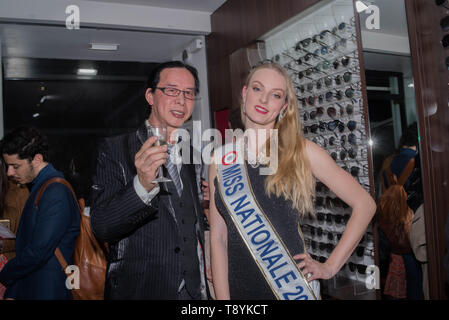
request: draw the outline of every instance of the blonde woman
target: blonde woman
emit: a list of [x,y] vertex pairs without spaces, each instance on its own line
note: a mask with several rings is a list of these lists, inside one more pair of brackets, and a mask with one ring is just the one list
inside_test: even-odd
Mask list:
[[[298,105],[292,82],[287,72],[278,64],[270,63],[260,65],[251,71],[242,90],[242,119],[246,130],[251,129],[256,131],[278,129],[278,169],[273,175],[261,175],[257,164],[244,162],[243,167],[245,173],[228,179],[230,171],[220,171],[220,164],[211,165],[209,173],[211,193],[210,205],[211,251],[212,275],[216,299],[297,299],[320,298],[318,293],[310,285],[313,280],[331,278],[338,272],[356,248],[375,212],[376,206],[372,198],[351,175],[339,167],[323,149],[303,137],[297,109]],[[315,183],[315,179],[319,179],[352,208],[352,215],[338,244],[324,263],[313,260],[304,247],[304,242],[298,230],[299,218],[312,212]],[[243,143],[248,154],[254,154],[258,157],[268,149],[265,144],[270,139],[255,139],[256,135],[248,135],[247,141]],[[299,279],[298,273],[281,271],[290,262],[281,262],[286,253],[302,272],[305,284],[285,289]],[[226,198],[241,189],[236,183],[240,184],[246,177],[250,186],[248,194],[234,200]],[[255,210],[245,207],[249,198],[253,196],[258,206]],[[285,249],[284,253],[277,253],[281,244]],[[304,295],[307,289],[314,291],[310,296]],[[269,224],[273,230],[262,231]],[[280,240],[273,243],[274,233]],[[258,222],[263,214],[266,222]]]

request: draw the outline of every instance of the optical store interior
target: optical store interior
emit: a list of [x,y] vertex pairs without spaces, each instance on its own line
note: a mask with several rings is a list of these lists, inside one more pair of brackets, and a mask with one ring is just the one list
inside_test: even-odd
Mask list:
[[[250,69],[271,60],[283,66],[292,79],[298,101],[298,110],[304,136],[324,149],[340,167],[346,170],[377,201],[382,194],[381,174],[385,159],[401,147],[401,137],[411,127],[418,132],[417,158],[419,206],[423,212],[422,238],[424,253],[410,252],[415,262],[414,271],[406,270],[407,285],[415,287],[415,295],[408,299],[443,300],[449,297],[449,262],[447,225],[449,218],[449,87],[449,1],[431,0],[207,0],[82,0],[76,1],[40,0],[1,0],[0,5],[0,110],[0,137],[21,125],[34,126],[48,135],[52,164],[67,177],[72,177],[77,190],[86,200],[88,205],[97,144],[101,138],[134,131],[148,118],[150,111],[144,95],[148,75],[158,63],[170,60],[180,60],[197,68],[200,82],[200,90],[191,119],[183,125],[190,131],[197,130],[199,138],[192,142],[199,151],[209,142],[201,140],[202,132],[214,127],[222,132],[229,127],[228,115],[240,109],[241,88]],[[390,300],[385,290],[390,274],[390,246],[375,217],[370,224],[354,252],[336,275],[329,280],[320,280],[322,300]],[[302,219],[301,230],[307,250],[316,261],[325,262],[342,236],[352,210],[321,182],[316,181],[315,216]],[[79,6],[80,28],[66,25],[69,5]],[[193,121],[201,121],[201,127],[193,126]],[[201,175],[207,180],[207,169]]]

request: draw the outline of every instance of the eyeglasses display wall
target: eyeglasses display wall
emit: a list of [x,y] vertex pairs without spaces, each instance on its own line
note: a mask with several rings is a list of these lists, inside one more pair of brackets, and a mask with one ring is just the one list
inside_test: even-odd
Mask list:
[[[295,85],[304,136],[324,148],[339,166],[349,173],[370,193],[369,165],[368,167],[369,148],[366,115],[360,71],[359,50],[357,40],[359,36],[356,27],[352,0],[338,0],[336,1],[323,1],[323,4],[304,13],[292,24],[264,38],[266,51],[259,55],[261,60],[270,60],[285,66]],[[312,257],[321,262],[325,262],[341,237],[351,213],[351,208],[334,194],[322,183],[318,181],[316,187],[315,216],[303,220],[302,229],[308,250]],[[374,245],[371,225],[353,254],[331,283],[337,289],[339,276],[365,283],[367,266],[374,265]]]

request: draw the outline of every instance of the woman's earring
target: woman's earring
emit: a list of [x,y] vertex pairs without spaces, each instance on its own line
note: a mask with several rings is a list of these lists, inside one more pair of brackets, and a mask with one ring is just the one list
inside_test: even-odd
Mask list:
[[286,112],[284,107],[284,110],[281,110],[278,116],[278,122],[284,117],[284,113]]
[[278,123],[283,117],[283,115],[281,111],[278,116]]

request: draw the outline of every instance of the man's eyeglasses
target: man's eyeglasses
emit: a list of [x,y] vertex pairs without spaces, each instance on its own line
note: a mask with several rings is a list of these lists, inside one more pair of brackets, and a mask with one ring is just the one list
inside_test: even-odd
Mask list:
[[182,91],[184,98],[185,98],[189,100],[194,100],[196,96],[196,94],[195,90],[182,90],[171,87],[156,87],[156,89],[158,89],[162,91],[165,95],[174,97],[178,97]]

